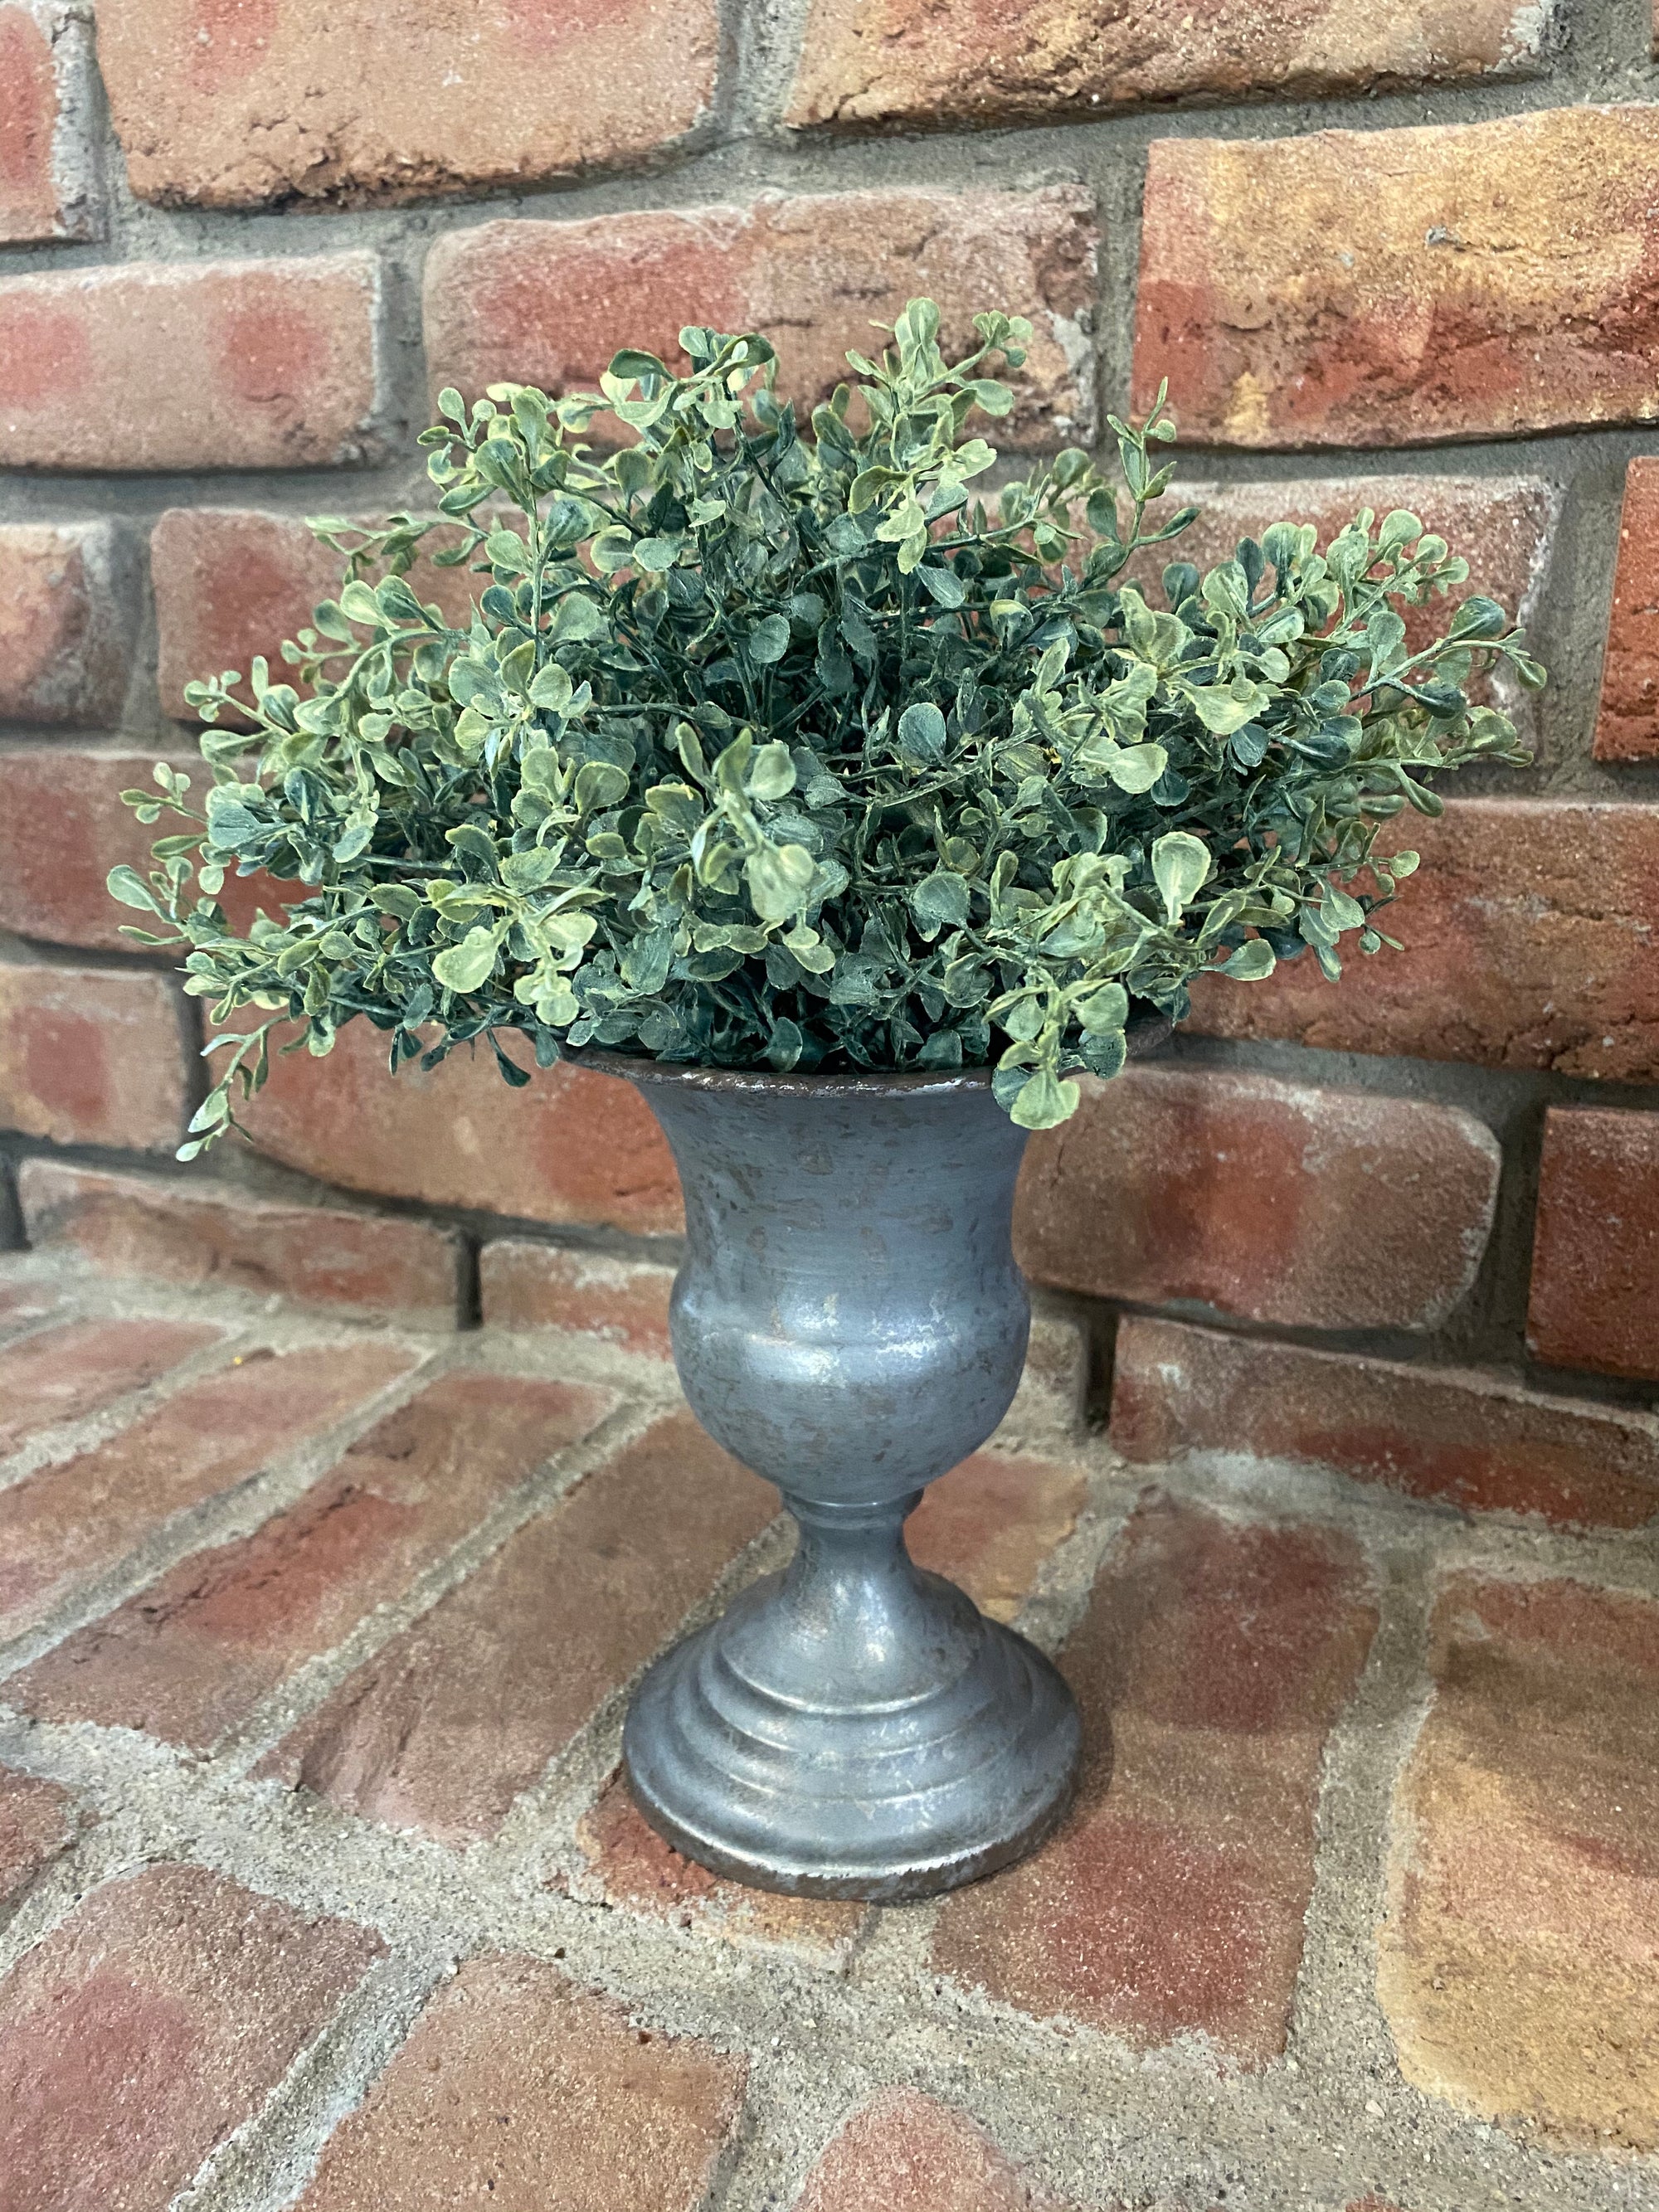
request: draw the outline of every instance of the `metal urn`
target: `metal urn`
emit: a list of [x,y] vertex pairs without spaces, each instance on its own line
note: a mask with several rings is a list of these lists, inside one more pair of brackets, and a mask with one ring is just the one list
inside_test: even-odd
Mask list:
[[671,1144],[683,1182],[689,1246],[672,1298],[672,1348],[687,1401],[714,1440],[778,1487],[799,1532],[794,1559],[660,1657],[636,1690],[623,1731],[624,1771],[643,1816],[681,1852],[708,1868],[768,1890],[887,1901],[920,1898],[987,1875],[1033,1849],[1066,1810],[1080,1745],[1072,1693],[1041,1651],[908,1556],[902,1527],[927,1484],[972,1453],[996,1427],[1016,1392],[1026,1349],[1030,1309],[1010,1241],[1014,1188],[1026,1138],[994,1102],[988,1072],[790,1076],[678,1066],[586,1049],[572,1059],[638,1084]]

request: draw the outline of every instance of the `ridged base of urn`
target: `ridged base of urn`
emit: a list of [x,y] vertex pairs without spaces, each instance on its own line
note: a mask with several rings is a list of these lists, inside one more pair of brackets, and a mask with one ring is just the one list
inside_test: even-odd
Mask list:
[[[767,1683],[768,1622],[776,1620],[784,1577],[769,1577],[742,1595],[723,1617],[672,1649],[648,1672],[632,1701],[624,1732],[623,1763],[634,1798],[650,1825],[684,1855],[714,1872],[763,1889],[799,1894],[892,1902],[931,1896],[984,1876],[1026,1855],[1056,1827],[1071,1802],[1079,1749],[1079,1725],[1071,1692],[1048,1660],[1023,1636],[985,1618],[953,1584],[910,1570],[936,1620],[937,1677],[905,1697],[858,1703],[844,1680],[822,1699]],[[798,1668],[786,1663],[781,1677],[799,1682]]]

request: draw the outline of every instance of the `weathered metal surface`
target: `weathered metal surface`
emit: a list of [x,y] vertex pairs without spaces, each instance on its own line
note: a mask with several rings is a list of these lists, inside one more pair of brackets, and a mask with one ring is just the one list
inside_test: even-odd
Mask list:
[[684,1183],[690,1249],[672,1297],[672,1342],[687,1400],[713,1437],[779,1488],[801,1532],[795,1559],[656,1662],[636,1693],[623,1735],[627,1776],[645,1817],[690,1858],[760,1887],[888,1900],[926,1895],[975,1878],[1023,1854],[1051,1829],[1068,1802],[1079,1733],[1070,1691],[1029,1641],[983,1617],[965,1594],[909,1560],[902,1527],[926,1485],[979,1447],[1012,1401],[1025,1353],[1030,1304],[1009,1244],[1013,1189],[1025,1139],[992,1100],[987,1075],[788,1078],[681,1067],[584,1052],[580,1060],[639,1082],[672,1146]]

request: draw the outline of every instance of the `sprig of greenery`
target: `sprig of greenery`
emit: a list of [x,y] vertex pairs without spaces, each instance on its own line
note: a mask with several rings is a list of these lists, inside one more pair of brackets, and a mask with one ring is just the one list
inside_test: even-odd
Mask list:
[[[345,561],[343,588],[283,651],[288,679],[261,661],[190,687],[213,777],[200,812],[171,769],[129,802],[190,825],[156,844],[155,872],[114,871],[112,894],[167,925],[139,943],[185,948],[186,985],[223,1024],[247,1007],[266,1018],[210,1040],[228,1058],[182,1155],[213,1142],[266,1076],[270,1035],[286,1025],[315,1054],[359,1015],[387,1033],[392,1068],[484,1036],[510,1084],[530,1077],[503,1042],[520,1034],[541,1066],[590,1041],[677,1061],[787,1069],[994,1066],[995,1095],[1021,1125],[1050,1127],[1075,1109],[1078,1072],[1115,1073],[1137,1003],[1182,1018],[1200,972],[1255,981],[1307,951],[1335,979],[1346,939],[1367,955],[1395,944],[1377,920],[1417,856],[1374,851],[1379,829],[1405,809],[1441,811],[1425,776],[1478,759],[1524,760],[1507,719],[1468,699],[1470,675],[1504,659],[1531,686],[1544,678],[1498,605],[1466,598],[1442,636],[1411,653],[1401,611],[1468,581],[1468,566],[1410,514],[1360,514],[1321,555],[1311,527],[1279,523],[1207,574],[1174,560],[1153,604],[1147,549],[1176,535],[1196,510],[1151,521],[1171,477],[1154,451],[1176,435],[1162,400],[1140,425],[1111,418],[1121,483],[1072,449],[990,498],[970,489],[997,458],[969,419],[1007,413],[1030,325],[987,313],[964,359],[945,358],[933,303],[919,299],[801,434],[764,337],[684,330],[685,374],[640,351],[618,354],[596,395],[496,386],[470,408],[447,390],[425,446],[437,510],[368,530],[325,516],[311,526]],[[456,629],[405,580],[433,531],[481,578],[471,627]],[[238,934],[217,900],[229,869],[296,881],[307,895]]]

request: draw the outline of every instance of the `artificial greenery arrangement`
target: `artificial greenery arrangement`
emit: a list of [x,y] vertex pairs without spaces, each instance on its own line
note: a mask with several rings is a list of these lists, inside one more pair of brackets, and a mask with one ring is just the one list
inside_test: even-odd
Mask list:
[[[1361,514],[1321,555],[1311,527],[1279,523],[1206,574],[1177,558],[1154,585],[1146,549],[1176,537],[1196,510],[1149,523],[1171,475],[1151,451],[1176,435],[1162,402],[1139,426],[1113,419],[1122,486],[1072,449],[989,496],[973,490],[997,459],[969,418],[1006,413],[1030,325],[1000,313],[976,317],[977,348],[948,361],[933,303],[918,299],[800,434],[764,337],[684,330],[684,374],[639,351],[617,355],[598,393],[562,398],[501,385],[471,406],[447,390],[423,438],[438,512],[365,531],[334,517],[310,526],[346,559],[344,588],[283,652],[295,680],[228,672],[187,695],[206,724],[234,709],[253,727],[204,733],[213,781],[198,812],[185,777],[158,766],[156,792],[125,794],[147,822],[168,811],[190,826],[155,844],[156,872],[115,870],[111,891],[170,925],[143,945],[187,947],[185,989],[212,1000],[217,1023],[251,1006],[268,1018],[209,1042],[228,1056],[182,1156],[212,1142],[266,1074],[270,1033],[289,1025],[318,1054],[358,1015],[387,1032],[392,1067],[486,1036],[509,1083],[530,1079],[511,1040],[543,1066],[590,1042],[666,1060],[776,1070],[994,1067],[995,1095],[1021,1125],[1050,1127],[1074,1110],[1077,1071],[1116,1072],[1132,1007],[1184,1014],[1192,978],[1211,969],[1249,982],[1306,951],[1335,979],[1346,939],[1366,955],[1394,944],[1377,921],[1416,855],[1373,850],[1380,827],[1406,807],[1439,812],[1423,774],[1480,759],[1524,761],[1505,716],[1468,700],[1469,675],[1504,659],[1528,686],[1544,679],[1497,604],[1467,597],[1434,642],[1408,652],[1401,611],[1468,580],[1468,567],[1409,514]],[[455,629],[404,580],[427,532],[450,530],[437,559],[480,574],[471,626]],[[230,869],[297,880],[308,895],[239,936],[216,899]]]

